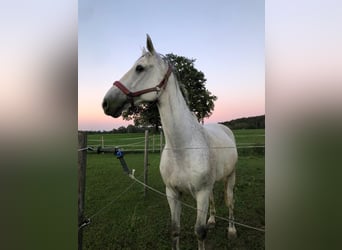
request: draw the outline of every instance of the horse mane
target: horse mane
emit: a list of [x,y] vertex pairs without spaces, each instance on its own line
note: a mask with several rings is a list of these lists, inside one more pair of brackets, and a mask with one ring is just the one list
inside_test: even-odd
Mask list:
[[177,82],[183,97],[184,98],[187,105],[190,109],[190,104],[188,92],[184,84],[181,80],[178,72],[171,61],[165,56],[161,54],[159,54],[160,58],[167,64],[172,66],[172,72],[176,78]]

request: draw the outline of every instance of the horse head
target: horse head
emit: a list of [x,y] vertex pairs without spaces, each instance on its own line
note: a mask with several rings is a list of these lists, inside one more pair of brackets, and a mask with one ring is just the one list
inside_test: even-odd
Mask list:
[[134,64],[131,68],[119,81],[115,81],[113,85],[106,94],[102,103],[103,109],[106,115],[112,116],[115,118],[119,117],[123,112],[136,105],[143,103],[156,101],[166,86],[168,79],[172,71],[171,65],[170,67],[155,50],[151,39],[149,35],[147,35],[147,52],[144,48],[142,55]]

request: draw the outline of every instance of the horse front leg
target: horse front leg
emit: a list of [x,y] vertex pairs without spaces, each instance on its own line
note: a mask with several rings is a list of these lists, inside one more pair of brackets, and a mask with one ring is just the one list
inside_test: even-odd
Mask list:
[[209,202],[210,190],[205,190],[197,193],[196,197],[197,205],[197,217],[195,227],[195,233],[197,237],[198,241],[198,249],[200,250],[204,250],[205,248],[205,240],[207,235],[208,227],[206,223],[207,214],[208,210]]
[[166,189],[166,193],[168,202],[170,208],[171,216],[171,227],[172,245],[172,249],[175,250],[179,250],[179,245],[180,225],[181,206],[180,197],[181,196],[180,192],[176,191],[173,189],[167,187]]

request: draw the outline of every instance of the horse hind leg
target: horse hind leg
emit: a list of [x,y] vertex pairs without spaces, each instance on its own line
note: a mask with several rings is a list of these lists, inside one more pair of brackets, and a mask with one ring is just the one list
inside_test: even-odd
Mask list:
[[207,223],[209,227],[209,228],[213,228],[214,227],[216,222],[215,221],[215,217],[216,213],[215,206],[214,197],[213,190],[210,194],[209,199],[210,215],[210,216]]
[[229,210],[229,218],[228,237],[229,239],[233,239],[237,237],[237,234],[234,222],[234,206],[233,191],[235,184],[235,171],[234,171],[226,178],[225,183],[225,203]]

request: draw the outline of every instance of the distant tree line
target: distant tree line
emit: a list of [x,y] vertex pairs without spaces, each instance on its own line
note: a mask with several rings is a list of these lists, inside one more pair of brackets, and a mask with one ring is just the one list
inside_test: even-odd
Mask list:
[[[265,115],[261,115],[261,116],[250,117],[246,118],[241,118],[229,121],[223,122],[221,124],[225,125],[232,129],[264,129],[265,127]],[[144,133],[145,130],[149,130],[150,133],[155,133],[157,132],[154,126],[139,126],[129,125],[126,127],[122,126],[116,129],[115,127],[114,129],[107,131],[103,130],[93,131],[84,131],[90,134],[112,133],[114,134],[131,133]]]
[[149,132],[155,132],[155,128],[150,126],[148,127],[140,126],[128,125],[127,127],[123,126],[118,127],[120,128],[115,128],[111,130],[105,130],[89,131],[87,130],[83,132],[87,132],[89,134],[106,134],[110,133],[114,134],[133,133],[143,133],[146,131],[144,130],[149,130]]
[[231,129],[265,129],[265,115],[262,115],[258,116],[244,118],[241,118],[229,121],[224,122],[220,123],[230,128]]

